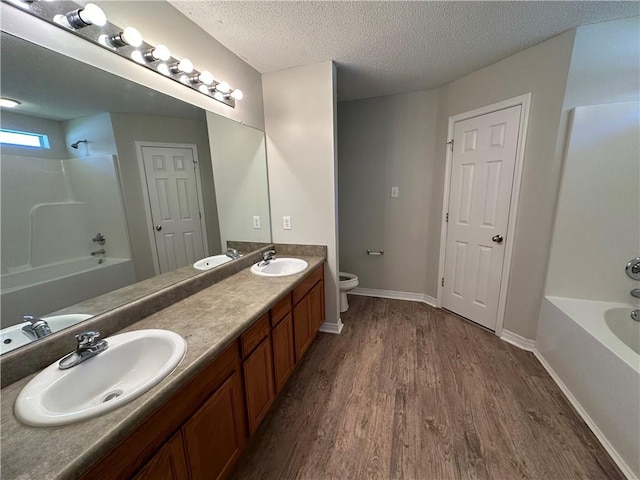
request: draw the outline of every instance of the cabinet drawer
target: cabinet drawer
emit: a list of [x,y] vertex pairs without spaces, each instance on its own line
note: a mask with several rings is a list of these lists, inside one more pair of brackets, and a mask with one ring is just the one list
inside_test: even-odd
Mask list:
[[270,329],[269,313],[266,313],[248,329],[241,335],[241,341],[242,357],[245,358],[259,345],[261,341],[269,335]]
[[292,304],[291,293],[289,293],[273,307],[271,311],[271,326],[274,327],[291,312]]
[[317,282],[323,279],[323,267],[322,265],[312,273],[299,285],[293,290],[293,304],[296,305],[311,289]]

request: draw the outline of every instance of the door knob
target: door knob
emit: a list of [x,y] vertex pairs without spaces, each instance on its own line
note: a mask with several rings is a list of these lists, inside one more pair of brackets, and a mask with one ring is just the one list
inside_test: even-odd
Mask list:
[[501,243],[503,241],[503,237],[500,235],[496,235],[492,237],[492,241],[497,243]]
[[160,231],[162,230],[162,226],[160,225],[156,225],[155,228],[156,231]]

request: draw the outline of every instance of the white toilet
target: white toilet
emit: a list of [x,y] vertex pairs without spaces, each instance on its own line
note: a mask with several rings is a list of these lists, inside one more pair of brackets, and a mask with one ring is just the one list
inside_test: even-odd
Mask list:
[[359,283],[358,280],[358,276],[354,274],[345,272],[339,272],[340,301],[340,313],[347,311],[349,307],[347,296],[347,292],[357,287]]

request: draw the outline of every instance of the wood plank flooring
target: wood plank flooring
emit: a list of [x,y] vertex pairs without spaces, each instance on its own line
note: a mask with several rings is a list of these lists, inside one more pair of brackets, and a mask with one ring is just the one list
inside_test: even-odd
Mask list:
[[345,326],[341,335],[320,334],[250,443],[231,476],[235,479],[622,479],[623,475],[533,355],[504,342],[490,332],[450,314],[419,303],[365,297],[349,296],[351,309],[342,316]]

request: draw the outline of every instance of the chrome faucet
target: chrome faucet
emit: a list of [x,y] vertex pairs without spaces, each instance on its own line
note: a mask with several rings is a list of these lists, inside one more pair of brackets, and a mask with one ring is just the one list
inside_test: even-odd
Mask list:
[[263,253],[263,257],[262,261],[258,262],[258,267],[263,267],[267,265],[276,258],[276,254],[275,250],[272,249]]
[[225,254],[227,256],[231,258],[232,259],[237,259],[241,257],[242,256],[238,250],[232,248],[228,248]]
[[640,298],[640,288],[634,288],[636,289],[632,289],[630,293],[632,296],[636,298]]
[[23,316],[23,320],[30,323],[22,328],[23,332],[33,340],[36,340],[52,334],[52,332],[47,322],[40,318],[31,315]]
[[97,233],[95,237],[91,238],[94,243],[98,243],[100,245],[104,245],[106,242],[106,238],[104,234],[99,232],[100,233]]
[[108,344],[107,340],[95,341],[100,337],[100,333],[96,331],[87,331],[75,336],[77,343],[77,349],[66,356],[59,361],[59,369],[63,370],[71,368],[106,350],[108,348]]
[[106,253],[105,249],[102,249],[92,252],[91,253],[92,256],[103,255]]
[[639,322],[640,322],[640,309],[636,309],[631,312],[631,317],[634,321]]

